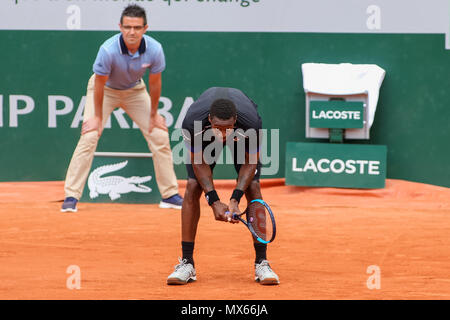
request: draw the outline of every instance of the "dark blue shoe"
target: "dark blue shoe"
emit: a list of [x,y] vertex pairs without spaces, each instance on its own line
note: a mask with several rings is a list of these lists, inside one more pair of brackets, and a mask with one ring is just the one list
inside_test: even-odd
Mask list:
[[61,212],[69,212],[67,211],[73,212],[77,212],[77,208],[76,207],[78,200],[72,197],[66,197],[62,205]]
[[168,208],[181,209],[183,201],[183,198],[178,194],[177,194],[173,196],[165,199],[162,199],[159,205],[160,208]]

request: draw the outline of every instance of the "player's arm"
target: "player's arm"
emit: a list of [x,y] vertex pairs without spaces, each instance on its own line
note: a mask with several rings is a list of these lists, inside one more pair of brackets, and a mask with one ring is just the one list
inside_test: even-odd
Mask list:
[[103,128],[102,127],[103,104],[104,90],[105,85],[108,79],[108,76],[95,74],[94,85],[94,97],[93,95],[94,103],[94,116],[91,118],[83,122],[82,129],[82,134],[92,131],[97,130],[100,137],[102,133]]
[[191,161],[195,175],[205,194],[209,192],[214,190],[214,185],[212,177],[212,172],[210,166],[204,162],[203,157],[198,153],[191,152]]
[[223,221],[227,221],[232,223],[236,223],[237,221],[231,219],[228,206],[224,203],[220,201],[214,187],[211,168],[210,168],[209,164],[205,163],[202,156],[198,157],[200,155],[195,156],[195,153],[191,152],[191,161],[194,173],[198,181],[204,192],[208,196],[207,200],[213,211],[216,220]]
[[253,179],[255,175],[255,171],[257,167],[257,161],[259,157],[259,153],[253,153],[251,154],[247,152],[245,154],[245,163],[241,166],[238,177],[236,188],[237,189],[244,191],[247,189]]
[[251,154],[247,152],[245,154],[245,163],[241,165],[240,172],[239,170],[238,178],[235,189],[230,200],[229,205],[230,212],[240,214],[239,203],[240,199],[244,194],[250,184],[254,178],[257,166],[257,161],[259,157],[259,153],[253,153]]
[[156,127],[166,131],[168,130],[166,125],[165,120],[162,116],[158,114],[157,109],[158,111],[158,106],[161,93],[162,85],[161,73],[153,73],[155,74],[150,73],[149,76],[148,87],[149,85],[149,93],[151,101],[151,107],[150,120],[149,133]]

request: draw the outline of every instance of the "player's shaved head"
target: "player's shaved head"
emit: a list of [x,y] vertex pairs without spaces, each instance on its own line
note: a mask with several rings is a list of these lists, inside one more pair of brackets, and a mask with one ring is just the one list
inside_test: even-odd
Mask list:
[[231,100],[225,99],[216,99],[212,104],[210,108],[210,116],[211,118],[216,117],[222,120],[226,120],[237,117],[237,110],[235,105]]

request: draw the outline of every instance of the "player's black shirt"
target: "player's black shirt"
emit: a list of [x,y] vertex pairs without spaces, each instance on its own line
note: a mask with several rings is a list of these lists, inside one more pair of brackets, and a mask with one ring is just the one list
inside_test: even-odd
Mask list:
[[[218,99],[227,99],[233,101],[237,110],[237,120],[235,126],[236,132],[245,132],[249,133],[251,128],[256,132],[257,140],[256,150],[249,149],[246,146],[246,151],[253,153],[259,150],[259,130],[262,129],[262,121],[257,111],[257,105],[246,95],[240,89],[219,87],[212,87],[203,92],[197,100],[189,107],[182,125],[184,141],[190,146],[191,151],[197,151],[199,148],[193,146],[193,142],[195,137],[203,134],[206,130],[211,128],[211,124],[208,119],[209,111],[213,102]],[[236,134],[237,137],[241,137],[248,142],[249,139],[248,134],[244,136]],[[205,141],[202,144],[202,149],[211,142]],[[201,121],[201,125],[195,126],[195,121]]]

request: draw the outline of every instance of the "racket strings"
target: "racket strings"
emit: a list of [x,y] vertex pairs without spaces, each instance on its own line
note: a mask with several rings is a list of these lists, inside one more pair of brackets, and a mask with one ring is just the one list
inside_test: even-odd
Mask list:
[[256,202],[249,205],[247,212],[247,222],[251,224],[255,232],[261,239],[265,240],[269,240],[272,238],[273,230],[272,221],[268,212],[265,206],[258,202]]

